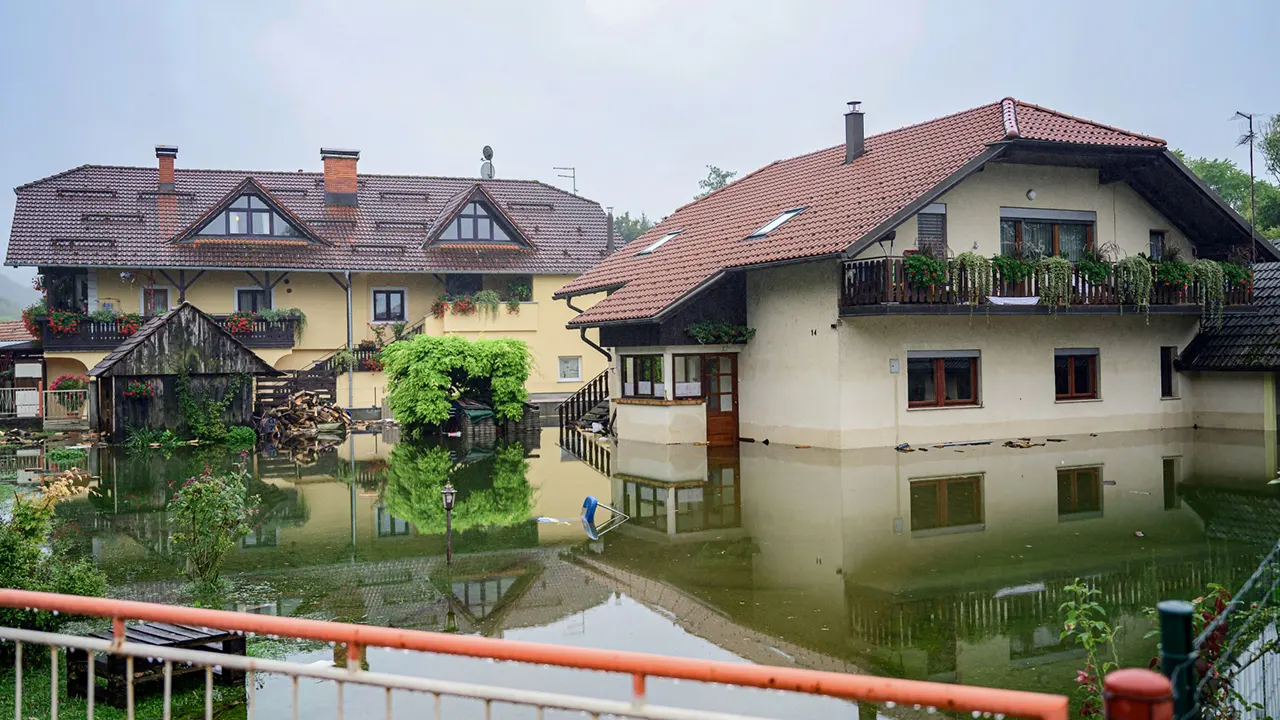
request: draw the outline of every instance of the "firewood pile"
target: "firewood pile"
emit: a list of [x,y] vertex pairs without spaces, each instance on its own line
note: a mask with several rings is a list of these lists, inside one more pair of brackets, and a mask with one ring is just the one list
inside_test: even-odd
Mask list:
[[293,393],[287,402],[273,407],[266,411],[261,424],[261,430],[264,435],[277,434],[283,444],[290,444],[293,439],[314,439],[320,442],[328,440],[339,441],[351,431],[352,421],[346,412],[338,406],[319,400],[315,392],[303,390]]

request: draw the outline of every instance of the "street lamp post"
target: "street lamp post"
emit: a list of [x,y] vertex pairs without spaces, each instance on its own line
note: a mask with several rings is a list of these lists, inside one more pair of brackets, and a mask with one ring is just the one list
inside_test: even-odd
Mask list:
[[451,566],[452,558],[451,527],[451,516],[455,502],[456,492],[451,483],[446,483],[441,492],[443,506],[446,513],[446,564]]

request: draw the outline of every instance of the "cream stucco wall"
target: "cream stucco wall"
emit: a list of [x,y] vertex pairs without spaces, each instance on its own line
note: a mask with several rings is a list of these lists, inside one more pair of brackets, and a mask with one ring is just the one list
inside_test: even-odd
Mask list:
[[1273,373],[1225,372],[1198,372],[1186,374],[1193,404],[1193,422],[1196,426],[1226,429],[1275,431],[1276,427],[1276,394]]
[[[1092,211],[1096,213],[1095,243],[1098,247],[1114,243],[1121,256],[1149,252],[1149,230],[1166,231],[1166,242],[1190,252],[1191,246],[1186,237],[1124,182],[1098,184],[1098,171],[1094,169],[993,163],[956,186],[936,201],[946,205],[948,245],[953,255],[974,249],[984,257],[1000,253],[1000,211],[1001,207],[1052,210]],[[916,219],[912,217],[898,227],[891,254],[900,256],[904,249],[915,249],[917,232]],[[890,248],[886,245],[871,245],[858,258],[882,257]],[[1027,190],[1035,190],[1036,200],[1027,199]]]
[[706,413],[704,404],[660,405],[647,405],[616,403],[614,407],[616,425],[621,436],[630,441],[660,444],[706,442]]
[[[430,316],[431,303],[445,291],[440,275],[428,273],[352,273],[351,290],[352,335],[355,342],[372,338],[372,290],[384,288],[405,289],[407,322],[411,325],[425,318],[425,331],[436,336],[452,332],[466,338],[511,337],[527,342],[535,363],[526,387],[533,394],[556,396],[569,394],[607,367],[605,357],[582,341],[578,332],[564,327],[576,315],[564,302],[551,299],[554,292],[576,276],[570,275],[533,275],[533,301],[522,305],[519,314],[509,314],[503,306],[495,317],[480,312],[473,316],[448,315],[441,320]],[[346,292],[324,272],[290,272],[273,290],[273,307],[301,309],[307,316],[307,326],[293,349],[257,349],[258,354],[279,370],[304,369],[347,343]],[[171,306],[178,304],[178,292],[159,271],[100,267],[95,271],[98,303],[111,302],[122,312],[140,312],[143,287],[168,287]],[[206,271],[188,288],[185,299],[212,314],[235,312],[235,289],[253,287],[257,284],[243,271]],[[355,391],[371,403],[382,395],[381,373],[356,380]],[[581,380],[560,381],[558,370],[560,357],[580,357]],[[505,291],[507,275],[485,275],[484,287]],[[586,309],[604,296],[600,294],[574,298],[575,306]],[[346,398],[345,380],[341,380],[340,398]],[[587,332],[592,341],[598,340],[598,331]],[[168,270],[169,277],[178,280],[177,270]],[[188,282],[196,271],[187,271]]]

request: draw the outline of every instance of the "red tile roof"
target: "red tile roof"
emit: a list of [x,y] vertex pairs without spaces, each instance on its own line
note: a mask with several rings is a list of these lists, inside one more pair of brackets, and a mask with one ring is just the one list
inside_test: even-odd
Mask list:
[[[574,319],[571,324],[582,325],[652,318],[683,296],[730,268],[834,255],[845,250],[980,155],[993,143],[1016,138],[1084,144],[1163,147],[1163,141],[1105,126],[1009,99],[866,138],[866,154],[846,165],[844,144],[767,165],[718,191],[682,207],[640,237],[558,291],[557,297],[615,288],[614,292]],[[787,209],[804,206],[804,211],[763,238],[747,240],[747,236]],[[677,230],[681,233],[649,255],[636,253],[663,235]]]
[[[19,187],[6,261],[8,265],[219,268],[433,272],[453,271],[544,274],[577,274],[590,268],[603,258],[609,222],[599,204],[536,181],[360,174],[357,208],[324,206],[323,173],[176,169],[174,193],[158,193],[158,168],[86,165]],[[248,177],[329,245],[271,243],[173,242]],[[524,252],[469,252],[423,246],[449,199],[466,196],[479,185],[534,247]]]
[[19,320],[17,321],[0,321],[0,342],[6,343],[15,342],[23,342],[36,339],[28,333],[23,322]]

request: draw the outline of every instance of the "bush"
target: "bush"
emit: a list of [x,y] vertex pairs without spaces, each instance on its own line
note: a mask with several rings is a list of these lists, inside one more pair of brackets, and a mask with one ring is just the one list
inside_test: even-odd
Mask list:
[[903,263],[906,275],[912,285],[920,287],[946,284],[947,263],[926,252],[918,252],[905,257]]
[[520,420],[528,394],[525,388],[532,364],[528,348],[523,341],[508,339],[467,340],[457,336],[434,336],[423,334],[406,341],[392,344],[381,353],[387,380],[387,395],[390,407],[397,421],[408,426],[439,425],[448,420],[451,401],[465,397],[491,405],[499,419]]
[[88,454],[83,448],[63,447],[57,447],[46,450],[46,459],[51,463],[55,464],[63,469],[67,469],[86,458]]
[[252,427],[244,426],[233,426],[227,430],[225,441],[226,446],[234,449],[245,448],[253,448],[256,444],[258,437],[257,433]]
[[215,586],[218,581],[223,558],[235,545],[237,540],[251,532],[250,520],[256,514],[257,496],[248,496],[247,483],[250,477],[243,462],[235,464],[230,472],[216,477],[208,466],[198,475],[187,479],[177,489],[176,495],[167,508],[173,531],[171,538],[175,551],[186,560],[185,573],[199,586]]
[[[102,596],[106,590],[106,578],[92,563],[71,557],[62,545],[52,542],[55,504],[71,494],[73,482],[85,476],[79,471],[68,471],[43,486],[38,494],[25,496],[15,493],[8,519],[0,523],[0,587],[86,596]],[[71,617],[9,608],[0,608],[0,626],[52,632],[59,630]]]
[[186,443],[169,429],[162,430],[150,428],[130,428],[124,444],[130,454],[147,452],[153,449],[171,450]]
[[445,447],[402,443],[392,449],[381,499],[392,515],[412,523],[419,533],[428,534],[443,533],[447,524],[441,500],[441,490],[446,482],[452,482],[458,492],[452,514],[452,528],[456,532],[478,527],[509,527],[529,520],[533,507],[533,491],[527,479],[528,466],[522,444],[514,443],[498,446],[492,457],[459,466]]

